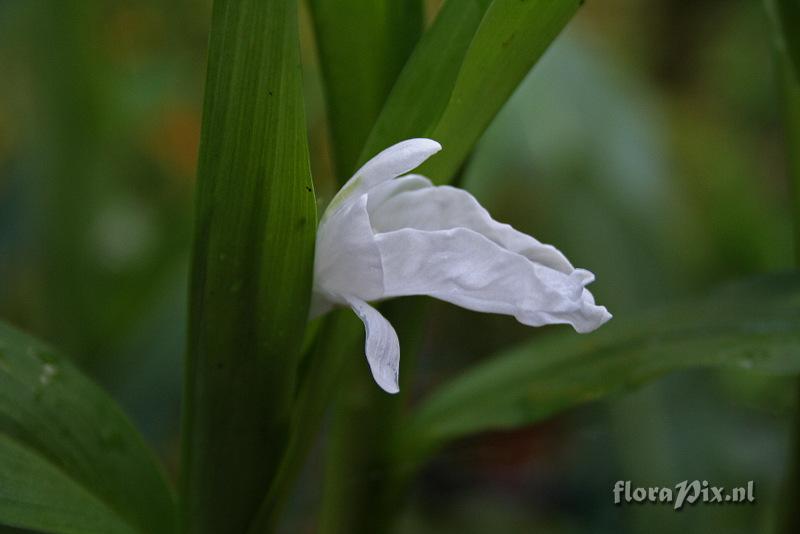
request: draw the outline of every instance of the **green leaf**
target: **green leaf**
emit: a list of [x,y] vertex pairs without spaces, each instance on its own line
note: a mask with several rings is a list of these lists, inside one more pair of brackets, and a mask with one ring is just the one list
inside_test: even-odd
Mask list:
[[308,311],[312,274],[314,237],[316,226],[315,199],[310,175],[301,83],[296,1],[292,0],[216,0],[213,7],[206,92],[199,162],[195,238],[190,289],[189,332],[184,411],[184,442],[182,528],[191,534],[245,532],[278,469],[288,438],[297,365]]
[[422,36],[401,73],[366,142],[360,158],[362,163],[386,147],[405,139],[430,135],[447,106],[454,86],[469,46],[482,19],[492,0],[479,0],[463,2],[450,0],[445,3],[431,26]]
[[420,35],[422,26],[422,0],[312,0],[310,4],[325,84],[329,118],[334,146],[337,175],[340,181],[345,181],[352,173],[363,145],[399,73]]
[[481,431],[519,427],[539,421],[568,408],[638,386],[675,370],[699,367],[734,367],[778,374],[793,374],[800,371],[800,274],[785,274],[742,282],[706,299],[647,314],[616,317],[597,332],[586,335],[569,334],[540,337],[488,360],[435,390],[412,416],[405,438],[411,449],[404,452],[418,459],[448,441]]
[[506,0],[459,2],[451,0],[446,3],[430,30],[424,35],[403,71],[384,108],[362,154],[362,160],[393,143],[406,138],[425,136],[439,141],[445,147],[442,152],[423,166],[420,172],[441,183],[451,179],[483,132],[520,82],[578,9],[581,0]]
[[173,498],[156,460],[132,425],[108,396],[67,361],[40,342],[0,322],[0,522],[50,532],[83,534],[130,533],[174,533],[175,508]]

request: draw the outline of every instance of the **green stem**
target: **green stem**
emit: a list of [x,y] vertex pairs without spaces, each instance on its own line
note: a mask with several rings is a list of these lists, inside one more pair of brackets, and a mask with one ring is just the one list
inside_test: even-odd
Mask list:
[[363,336],[363,325],[350,310],[340,310],[325,319],[312,351],[308,356],[307,368],[302,379],[295,403],[290,442],[280,466],[280,470],[273,482],[249,530],[250,534],[257,534],[274,531],[279,523],[280,517],[293,488],[293,484],[299,473],[317,435],[326,411],[335,392],[341,387],[342,371],[348,361],[355,360],[358,354],[357,343]]
[[402,432],[402,420],[411,390],[411,381],[424,323],[424,300],[408,298],[386,303],[381,309],[397,330],[401,343],[400,394],[392,396],[379,389],[372,379],[363,356],[363,347],[358,347],[362,358],[355,358],[348,362],[342,382],[343,387],[334,407],[334,418],[328,444],[323,501],[319,530],[320,534],[375,534],[389,531],[394,517],[401,507],[410,475],[405,465],[398,464],[394,448],[398,433]]

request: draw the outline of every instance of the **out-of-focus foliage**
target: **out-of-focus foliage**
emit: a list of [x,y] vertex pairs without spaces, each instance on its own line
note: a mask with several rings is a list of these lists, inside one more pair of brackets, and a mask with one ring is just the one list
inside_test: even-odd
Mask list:
[[0,50],[5,72],[0,88],[0,217],[0,313],[2,317],[39,335],[83,363],[129,408],[139,423],[165,452],[175,450],[181,361],[185,334],[186,263],[188,250],[209,12],[201,3],[120,2],[107,5],[90,1],[66,3],[0,3]]
[[[620,323],[636,323],[641,311],[691,299],[730,279],[788,268],[792,262],[791,229],[780,118],[768,23],[759,3],[742,0],[610,0],[586,4],[495,120],[466,167],[462,181],[496,217],[562,249],[577,264],[598,274],[592,291]],[[181,356],[185,331],[185,292],[191,212],[209,17],[208,2],[138,0],[63,2],[0,2],[0,316],[62,348],[111,390],[174,470]],[[627,397],[571,411],[527,429],[483,434],[447,446],[422,472],[397,530],[416,533],[551,532],[765,532],[785,461],[788,382],[735,370],[723,372],[684,372]],[[522,342],[533,344],[551,333],[522,328],[509,318],[481,316],[435,302],[413,388],[421,396],[478,361]],[[610,487],[618,478],[662,485],[695,478],[733,486],[755,479],[759,504],[745,507],[697,506],[677,514],[655,506],[613,507]],[[307,63],[304,70],[313,170],[323,201],[330,197],[330,149],[318,67]],[[315,455],[291,505],[286,532],[307,531],[318,504],[320,467]],[[308,14],[302,18],[304,61],[316,59]],[[428,15],[441,3],[430,1]]]
[[648,382],[668,372],[686,368],[726,366],[750,369],[763,373],[794,375],[800,371],[800,279],[792,274],[740,283],[711,297],[630,319],[619,319],[594,336],[567,335],[542,337],[495,356],[436,389],[415,412],[406,429],[406,445],[400,451],[413,460],[446,442],[481,431],[516,428],[540,421],[564,409]]
[[778,42],[780,47],[784,49],[794,70],[795,76],[800,76],[800,37],[798,34],[797,29],[800,24],[800,4],[792,0],[767,0],[768,7],[774,10],[773,16],[778,27]]
[[70,362],[37,340],[0,323],[0,472],[3,482],[0,492],[0,510],[3,520],[18,526],[60,533],[91,534],[119,533],[166,534],[174,532],[176,513],[172,492],[163,478],[160,465],[144,444],[135,429],[103,391],[84,377]]

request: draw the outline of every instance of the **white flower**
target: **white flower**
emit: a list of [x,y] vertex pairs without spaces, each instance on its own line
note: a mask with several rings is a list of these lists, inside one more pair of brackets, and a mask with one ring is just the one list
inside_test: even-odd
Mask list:
[[593,295],[584,287],[594,280],[594,274],[582,269],[575,269],[558,250],[493,219],[471,194],[463,190],[447,186],[436,187],[425,177],[408,173],[442,148],[431,139],[410,139],[388,148],[366,163],[342,188],[330,203],[321,220],[317,236],[312,309],[312,317],[325,313],[337,305],[349,305],[366,327],[365,351],[375,382],[388,393],[398,392],[399,342],[393,326],[368,302],[399,296],[428,295],[472,310],[511,315],[525,325],[536,326],[555,323],[569,323],[580,333],[593,331],[612,317],[604,307],[595,305]]

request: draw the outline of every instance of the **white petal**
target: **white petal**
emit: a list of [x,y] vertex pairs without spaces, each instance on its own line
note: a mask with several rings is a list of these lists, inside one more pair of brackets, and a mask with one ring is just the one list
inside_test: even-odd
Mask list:
[[385,203],[398,195],[406,192],[424,189],[428,190],[433,188],[433,185],[428,178],[420,175],[412,174],[408,175],[378,184],[369,191],[367,209],[371,219],[382,210]]
[[435,141],[423,138],[417,138],[400,142],[384,150],[365,163],[348,181],[340,190],[331,202],[326,212],[338,209],[346,200],[364,193],[378,184],[408,173],[420,165],[431,156],[441,150],[441,145]]
[[557,323],[569,323],[579,332],[588,332],[598,327],[612,317],[604,307],[595,305],[591,293],[583,287],[592,279],[591,273],[580,269],[567,273],[533,261],[522,255],[506,249],[475,231],[466,228],[432,231],[424,231],[407,228],[375,235],[383,261],[385,296],[428,295],[471,310],[512,315],[524,324],[534,326]]
[[[380,252],[376,245],[367,210],[367,196],[363,195],[358,198],[322,221],[317,234],[314,268],[314,286],[315,300],[320,299],[339,304],[345,303],[341,295],[354,296],[367,301],[379,299],[383,296],[383,273]],[[317,303],[311,313],[328,311]]]
[[447,186],[426,189],[398,188],[396,193],[381,203],[379,211],[373,208],[372,193],[368,207],[373,228],[377,232],[385,232],[406,228],[434,231],[461,227],[470,229],[486,237],[503,248],[522,255],[531,260],[568,274],[575,270],[563,254],[554,247],[540,242],[532,237],[516,230],[508,224],[503,224],[493,220],[487,210],[467,191]]
[[398,375],[399,371],[400,349],[398,337],[393,327],[377,310],[360,299],[354,298],[347,298],[352,310],[357,314],[364,324],[366,332],[365,349],[367,359],[374,379],[379,386],[388,393],[395,393],[399,392]]
[[434,140],[423,138],[416,138],[400,142],[384,150],[367,162],[355,173],[354,178],[361,178],[363,184],[368,189],[381,182],[406,174],[419,166],[431,156],[441,150],[441,145]]

